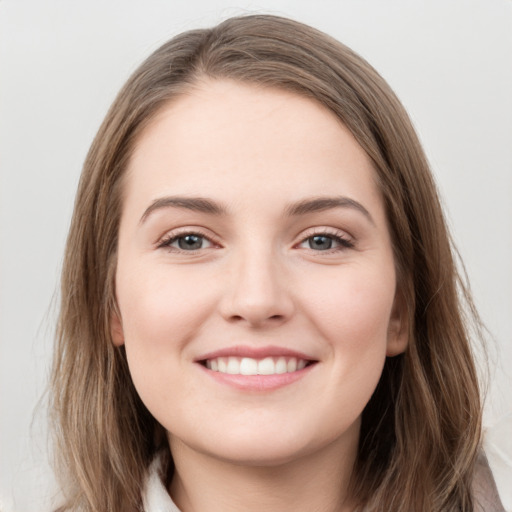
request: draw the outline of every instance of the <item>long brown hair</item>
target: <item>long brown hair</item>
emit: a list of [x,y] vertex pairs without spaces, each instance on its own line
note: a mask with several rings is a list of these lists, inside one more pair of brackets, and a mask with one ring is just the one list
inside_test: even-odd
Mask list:
[[157,449],[167,449],[163,430],[140,401],[131,380],[123,347],[115,347],[110,338],[110,320],[116,308],[114,279],[124,172],[136,141],[157,110],[204,78],[229,79],[292,91],[325,105],[348,127],[373,162],[387,214],[397,269],[398,289],[408,316],[409,344],[405,354],[387,360],[378,387],[363,413],[359,450],[352,480],[352,493],[365,511],[473,511],[470,486],[480,439],[481,407],[477,377],[469,340],[468,324],[479,325],[472,303],[455,267],[452,246],[428,163],[406,112],[387,84],[369,64],[344,45],[310,27],[290,20],[263,14],[230,19],[213,28],[182,33],[158,49],[136,70],[119,94],[101,126],[85,161],[66,249],[61,288],[62,299],[51,385],[57,465],[67,499],[63,510],[115,512],[140,509],[144,474]]

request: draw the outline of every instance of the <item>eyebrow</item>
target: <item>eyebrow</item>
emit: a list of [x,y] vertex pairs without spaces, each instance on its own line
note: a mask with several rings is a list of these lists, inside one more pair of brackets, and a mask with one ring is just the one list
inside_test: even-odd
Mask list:
[[340,208],[346,208],[353,209],[362,213],[373,225],[375,222],[367,209],[360,202],[344,196],[335,196],[333,197],[320,197],[302,200],[287,207],[286,210],[287,215],[292,216],[298,216],[310,213],[320,212],[331,209]]
[[[341,208],[353,209],[361,213],[373,224],[375,223],[369,211],[360,203],[350,198],[343,196],[336,196],[332,197],[317,197],[305,199],[289,205],[284,209],[287,216],[299,216],[307,214],[325,211],[330,209]],[[228,211],[226,207],[209,199],[201,197],[169,196],[154,200],[144,212],[139,223],[143,223],[151,214],[157,210],[171,207],[176,208],[184,209],[216,216],[226,215]]]
[[169,196],[167,197],[159,198],[152,202],[150,206],[144,212],[140,220],[141,223],[145,221],[150,215],[152,213],[157,210],[171,207],[184,209],[218,216],[227,214],[227,209],[219,204],[208,199],[199,197]]

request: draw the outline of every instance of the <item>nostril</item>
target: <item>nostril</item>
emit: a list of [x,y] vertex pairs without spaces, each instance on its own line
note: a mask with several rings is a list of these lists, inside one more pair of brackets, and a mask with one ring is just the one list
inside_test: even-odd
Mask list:
[[246,320],[251,324],[257,325],[261,324],[279,322],[283,322],[286,317],[283,315],[273,315],[266,318],[260,317],[262,318],[255,318],[248,315],[247,318],[242,315],[233,315],[229,317],[229,321],[238,323]]
[[246,322],[253,326],[274,325],[285,322],[293,313],[293,306],[290,299],[284,298],[280,300],[275,297],[262,295],[261,297],[228,296],[219,304],[219,311],[225,320],[231,323],[239,323]]

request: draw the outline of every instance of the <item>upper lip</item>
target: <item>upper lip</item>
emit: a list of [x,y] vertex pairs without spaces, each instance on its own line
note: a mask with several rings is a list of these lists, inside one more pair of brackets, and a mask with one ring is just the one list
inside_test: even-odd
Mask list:
[[223,357],[246,357],[256,359],[263,359],[267,357],[292,357],[309,361],[313,361],[316,359],[302,352],[277,346],[267,346],[255,347],[240,345],[236,346],[228,347],[216,350],[202,355],[195,360],[198,362]]

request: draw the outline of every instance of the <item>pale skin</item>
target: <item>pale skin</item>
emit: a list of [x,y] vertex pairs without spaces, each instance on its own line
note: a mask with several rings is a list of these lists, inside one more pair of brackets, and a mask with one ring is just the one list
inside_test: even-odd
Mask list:
[[[128,167],[120,229],[116,287],[119,315],[111,319],[114,344],[125,344],[130,370],[136,389],[151,413],[166,428],[176,469],[169,491],[181,511],[348,511],[354,509],[347,488],[356,455],[361,414],[380,377],[385,358],[405,351],[408,331],[398,297],[392,247],[384,209],[371,162],[354,138],[333,114],[315,102],[287,92],[241,84],[225,80],[203,81],[162,109],[142,134]],[[294,353],[307,362],[306,368],[268,376],[234,376],[210,369],[216,351],[223,355],[260,361],[267,356],[289,360]]]

